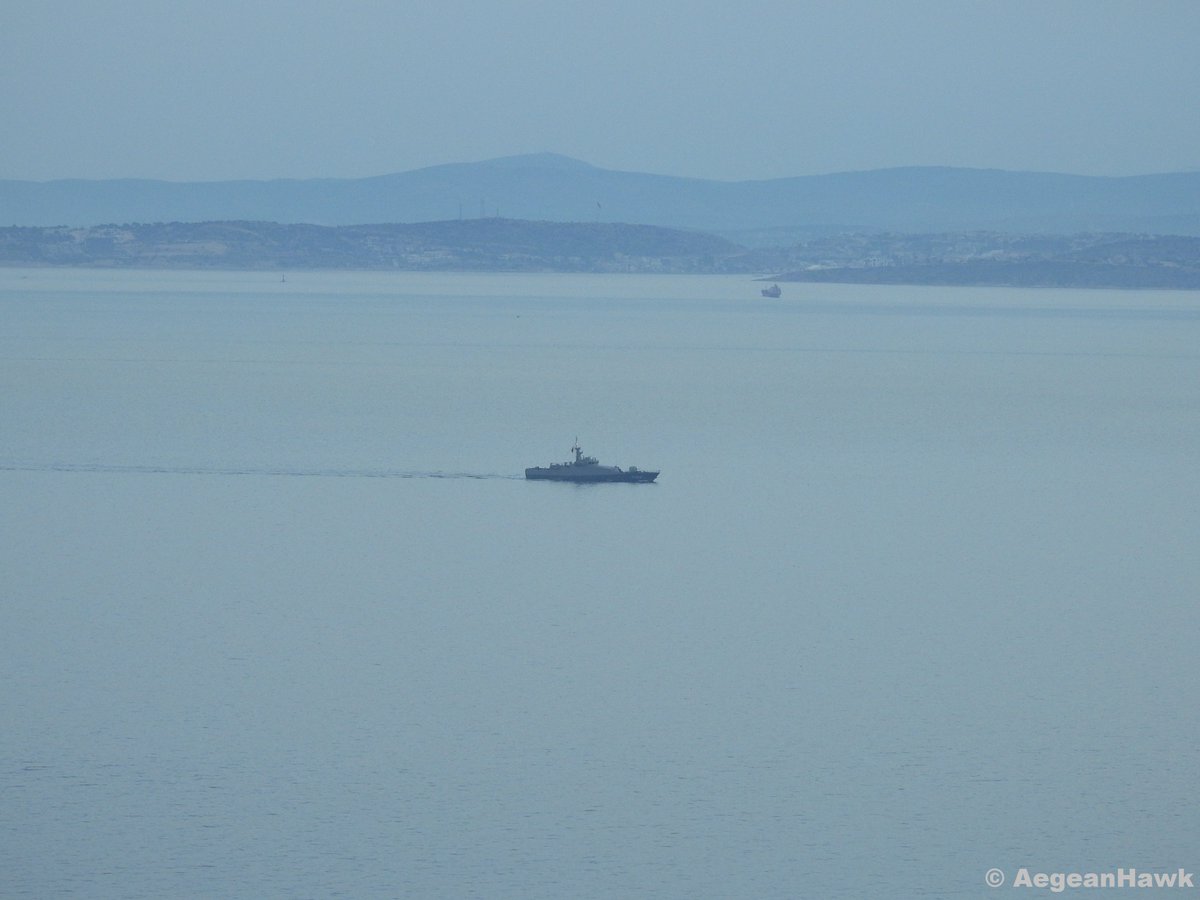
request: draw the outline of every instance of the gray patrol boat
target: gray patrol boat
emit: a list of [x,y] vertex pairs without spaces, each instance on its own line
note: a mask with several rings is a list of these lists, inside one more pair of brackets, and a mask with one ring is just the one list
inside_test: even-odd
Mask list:
[[618,467],[600,465],[596,458],[583,455],[577,439],[572,449],[574,461],[552,464],[547,467],[534,467],[525,469],[525,478],[532,480],[549,480],[575,482],[615,482],[648,483],[653,482],[658,475],[659,471],[644,471],[634,467],[624,470]]

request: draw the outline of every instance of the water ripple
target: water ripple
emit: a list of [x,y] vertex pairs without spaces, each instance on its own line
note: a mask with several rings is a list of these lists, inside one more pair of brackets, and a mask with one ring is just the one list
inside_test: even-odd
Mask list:
[[98,463],[18,462],[0,462],[0,471],[29,471],[52,472],[130,474],[232,476],[282,476],[305,477],[370,478],[445,479],[522,479],[523,475],[448,471],[423,471],[380,469],[304,468],[265,467],[223,467],[144,465],[119,465]]

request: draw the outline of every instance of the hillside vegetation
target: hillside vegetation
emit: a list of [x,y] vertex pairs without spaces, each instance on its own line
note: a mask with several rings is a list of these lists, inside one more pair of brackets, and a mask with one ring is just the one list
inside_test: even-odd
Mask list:
[[537,222],[494,218],[430,223],[333,227],[252,222],[170,223],[41,228],[29,227],[0,228],[0,265],[283,270],[320,269],[384,269],[418,271],[482,271],[743,274],[778,281],[1200,289],[1200,237],[1117,234],[1022,235],[988,232],[922,234],[847,234],[816,238],[777,248],[745,248],[717,235],[640,225]]
[[267,269],[352,269],[634,272],[724,272],[726,261],[742,252],[742,248],[720,237],[651,226],[536,222],[501,219],[477,219],[416,224],[368,225],[334,227],[253,222],[223,222],[110,225],[80,228],[0,228],[0,264],[113,267]]

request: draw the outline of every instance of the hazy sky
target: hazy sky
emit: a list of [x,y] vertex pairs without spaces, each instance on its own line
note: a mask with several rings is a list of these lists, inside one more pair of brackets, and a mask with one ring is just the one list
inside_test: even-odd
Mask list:
[[529,152],[556,151],[608,168],[734,180],[906,165],[946,165],[1109,174],[1135,174],[1200,168],[1200,3],[1195,0],[927,0],[739,0],[605,0],[596,4],[564,0],[387,0],[93,0],[5,0],[0,6],[0,179],[147,177],[177,180],[290,177],[356,177]]

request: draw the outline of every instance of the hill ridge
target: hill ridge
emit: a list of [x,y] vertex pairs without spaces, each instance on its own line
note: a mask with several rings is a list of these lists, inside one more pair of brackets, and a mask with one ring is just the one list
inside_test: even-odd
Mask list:
[[451,163],[404,172],[353,179],[289,179],[204,182],[171,182],[146,179],[27,181],[0,181],[0,225],[79,226],[121,222],[248,220],[335,226],[375,222],[409,223],[496,216],[525,220],[632,222],[717,233],[744,243],[756,243],[755,233],[788,228],[804,234],[883,231],[915,233],[972,230],[1063,233],[1095,231],[1200,234],[1200,171],[1132,176],[1097,176],[920,166],[730,182],[604,169],[560,154],[528,154],[473,163]]

